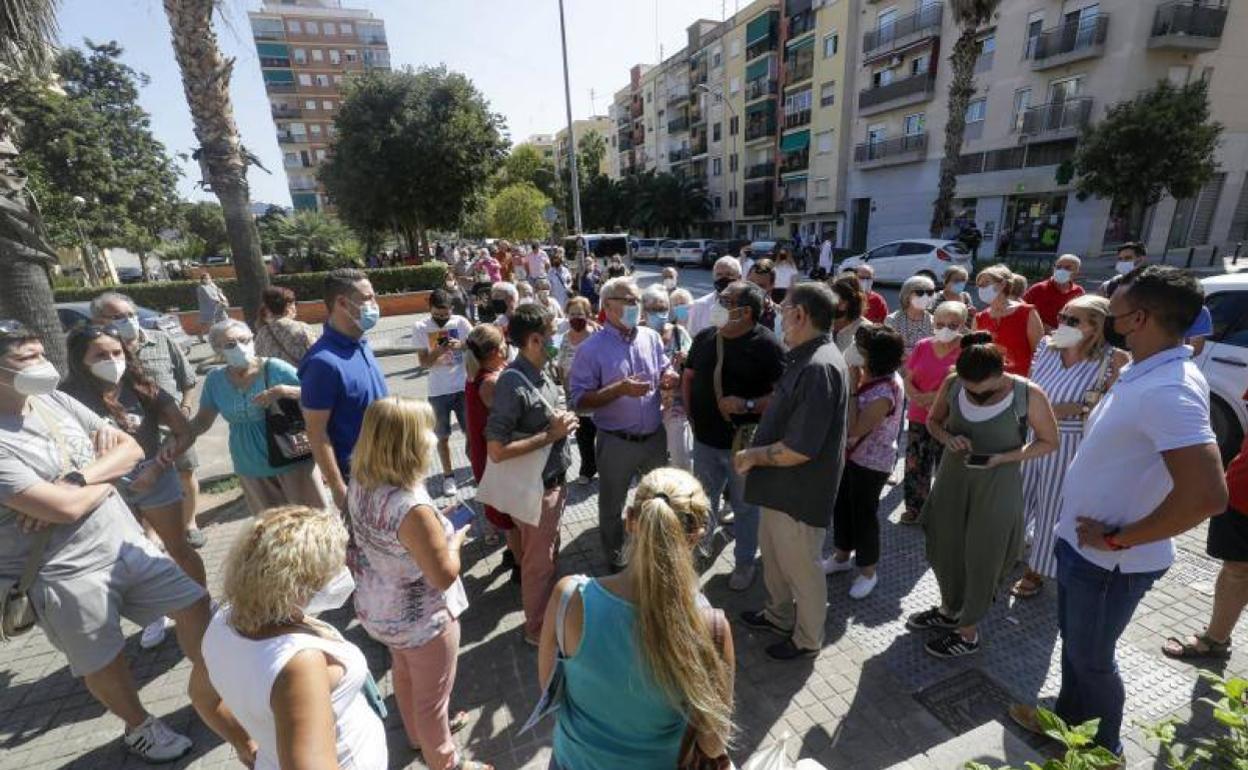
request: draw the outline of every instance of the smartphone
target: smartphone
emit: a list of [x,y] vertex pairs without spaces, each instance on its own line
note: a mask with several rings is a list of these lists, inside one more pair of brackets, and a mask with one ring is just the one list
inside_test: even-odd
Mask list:
[[966,467],[983,469],[987,468],[991,455],[985,454],[970,454],[966,461]]
[[454,529],[457,531],[471,524],[476,516],[476,511],[466,502],[462,502],[449,514],[448,518]]

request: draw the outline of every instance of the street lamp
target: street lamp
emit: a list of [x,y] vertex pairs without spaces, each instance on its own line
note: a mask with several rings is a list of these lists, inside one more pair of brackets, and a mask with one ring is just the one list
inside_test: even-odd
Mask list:
[[559,9],[563,67],[565,90],[565,102],[569,144],[570,175],[575,232],[579,235],[583,233],[579,191],[577,160],[577,146],[573,123],[568,68],[566,33],[564,18],[563,0],[559,0]]
[[[737,111],[725,97],[721,87],[719,91],[713,91],[705,84],[699,83],[694,88],[703,91],[709,95],[715,96],[719,102],[727,107],[731,116],[737,117]],[[730,223],[729,240],[736,237],[736,207],[732,205],[732,199],[729,195]],[[736,164],[732,163],[731,158],[729,163],[730,169],[731,191],[736,191]],[[737,156],[737,134],[730,131],[732,139],[732,156]]]
[[101,279],[95,263],[92,257],[86,237],[77,214],[78,210],[85,206],[87,200],[81,196],[73,196],[72,201],[71,215],[81,243],[83,266],[91,285],[101,285]]

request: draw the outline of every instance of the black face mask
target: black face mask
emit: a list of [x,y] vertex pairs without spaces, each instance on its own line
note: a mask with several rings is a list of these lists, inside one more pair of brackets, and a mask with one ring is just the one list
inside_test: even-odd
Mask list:
[[732,283],[732,279],[725,277],[715,278],[713,285],[717,293],[721,293]]
[[490,299],[490,309],[495,316],[507,314],[507,304],[505,300],[501,299]]
[[434,323],[440,328],[445,326],[450,320],[449,316],[444,318],[431,317]]
[[495,320],[496,315],[491,308],[488,301],[483,301],[478,306],[478,317],[481,321],[488,322]]
[[1107,316],[1104,320],[1104,338],[1107,344],[1123,350],[1129,350],[1125,335],[1119,333],[1115,330],[1113,318]]

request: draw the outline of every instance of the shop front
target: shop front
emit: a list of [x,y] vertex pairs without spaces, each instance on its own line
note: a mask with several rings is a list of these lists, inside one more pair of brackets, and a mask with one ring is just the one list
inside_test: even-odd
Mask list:
[[1030,256],[1040,257],[1056,255],[1066,211],[1068,194],[1064,193],[1017,195],[1008,197],[1006,201],[1006,213],[998,240],[997,257],[1002,258],[1009,256],[1025,257]]

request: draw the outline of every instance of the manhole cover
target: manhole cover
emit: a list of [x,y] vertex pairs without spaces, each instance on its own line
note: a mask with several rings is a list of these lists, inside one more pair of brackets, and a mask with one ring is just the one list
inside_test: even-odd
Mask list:
[[955,734],[963,734],[981,725],[1001,717],[1005,714],[1009,705],[1016,700],[1003,686],[978,669],[970,669],[958,673],[934,684],[919,692],[915,697],[926,708],[943,724]]

